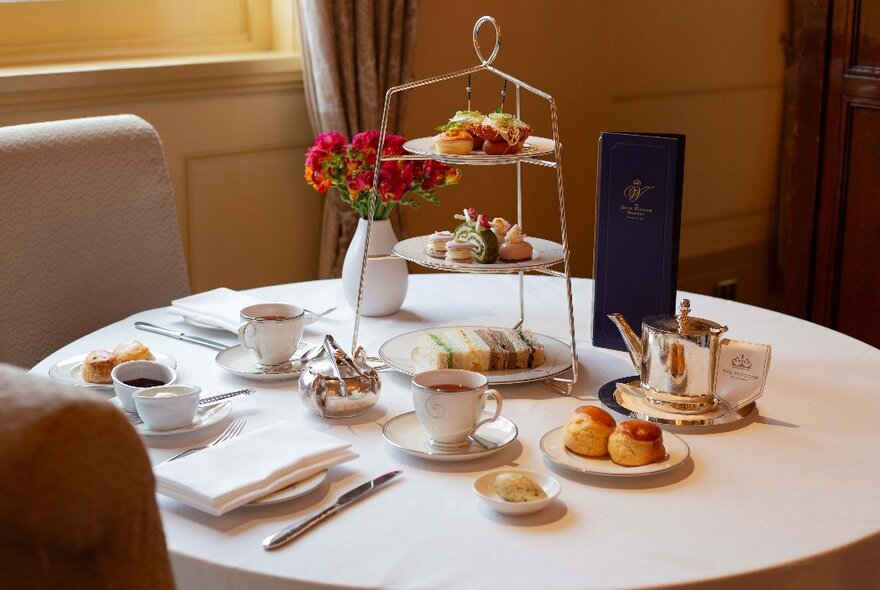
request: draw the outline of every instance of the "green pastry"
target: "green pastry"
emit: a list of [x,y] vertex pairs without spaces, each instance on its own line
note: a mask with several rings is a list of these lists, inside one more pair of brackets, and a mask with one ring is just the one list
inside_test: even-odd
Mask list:
[[488,264],[495,263],[498,258],[498,251],[499,245],[497,237],[491,229],[480,226],[476,227],[472,224],[466,221],[456,228],[454,233],[455,237],[460,237],[474,244],[476,248],[474,251],[474,262],[482,264]]

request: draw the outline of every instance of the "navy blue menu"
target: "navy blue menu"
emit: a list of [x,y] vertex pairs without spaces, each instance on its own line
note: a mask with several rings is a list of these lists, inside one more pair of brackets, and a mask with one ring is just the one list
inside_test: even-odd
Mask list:
[[635,331],[640,334],[642,318],[651,315],[673,315],[675,307],[685,146],[685,135],[619,133],[602,132],[599,142],[598,190],[594,257],[594,284],[592,341],[594,346],[626,350],[616,326],[606,316],[611,313],[622,313]]

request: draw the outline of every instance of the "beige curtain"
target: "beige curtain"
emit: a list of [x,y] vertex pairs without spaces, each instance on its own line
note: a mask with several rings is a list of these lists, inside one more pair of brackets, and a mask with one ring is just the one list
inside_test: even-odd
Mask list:
[[[386,89],[412,79],[412,68],[417,21],[418,0],[299,0],[299,26],[303,56],[305,89],[310,118],[315,134],[335,130],[349,137],[363,130],[379,129]],[[343,258],[357,224],[358,216],[330,190],[325,199],[318,275],[323,278],[340,276]],[[399,94],[391,104],[388,133],[400,132],[404,102]],[[391,220],[399,237],[403,234],[398,210]]]

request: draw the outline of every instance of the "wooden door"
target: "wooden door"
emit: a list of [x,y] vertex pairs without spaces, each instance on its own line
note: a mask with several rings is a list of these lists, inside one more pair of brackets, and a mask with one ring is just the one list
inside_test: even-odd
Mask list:
[[801,125],[792,153],[790,193],[788,206],[790,224],[786,266],[786,310],[880,347],[880,163],[880,3],[875,0],[839,0],[822,2],[805,0],[792,16],[801,18],[801,38],[794,41],[800,62],[797,125]]

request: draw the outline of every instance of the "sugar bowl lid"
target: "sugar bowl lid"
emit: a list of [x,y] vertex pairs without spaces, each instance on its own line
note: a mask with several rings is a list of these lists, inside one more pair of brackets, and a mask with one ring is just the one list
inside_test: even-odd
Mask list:
[[707,319],[690,316],[690,299],[683,299],[680,305],[680,314],[676,316],[666,316],[662,315],[645,317],[643,321],[643,326],[657,332],[699,337],[699,336],[718,335],[727,331],[727,327]]

